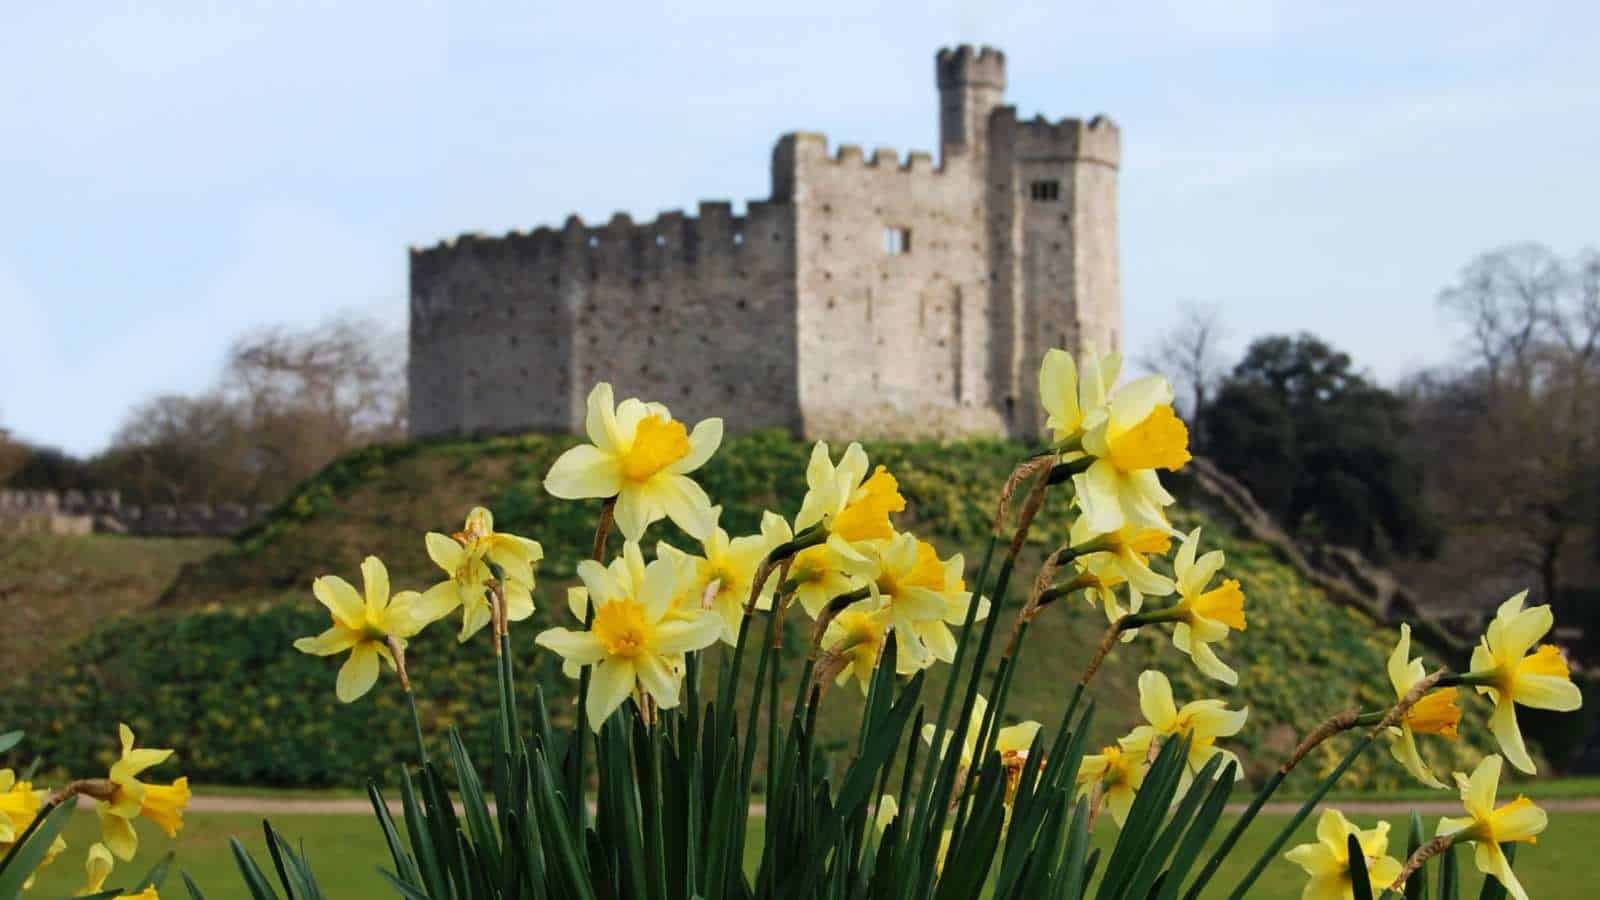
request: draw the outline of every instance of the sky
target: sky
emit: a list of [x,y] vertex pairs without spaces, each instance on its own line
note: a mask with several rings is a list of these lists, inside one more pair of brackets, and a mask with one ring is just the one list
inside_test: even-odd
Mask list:
[[0,428],[81,454],[100,450],[133,405],[156,394],[205,390],[235,335],[265,324],[309,325],[347,311],[405,326],[407,249],[470,230],[491,234],[561,222],[570,212],[599,223],[620,209],[640,221],[708,199],[764,198],[772,143],[786,130],[824,131],[833,143],[936,150],[935,49],[960,42],[993,44],[1008,53],[1009,101],[1025,116],[1110,116],[1122,126],[1121,229],[1126,344],[1137,352],[1171,323],[1180,300],[1218,306],[1235,353],[1256,334],[1308,330],[1325,337],[1386,383],[1451,358],[1460,341],[1434,298],[1475,253],[1510,242],[1538,240],[1566,254],[1599,242],[1600,160],[1600,5],[1525,3],[1056,2],[1048,3],[560,3],[138,3],[30,4],[8,12],[0,38]]

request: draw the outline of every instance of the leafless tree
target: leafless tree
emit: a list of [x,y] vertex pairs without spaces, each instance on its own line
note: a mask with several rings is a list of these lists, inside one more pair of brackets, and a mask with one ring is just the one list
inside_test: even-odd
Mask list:
[[1543,246],[1522,244],[1485,252],[1465,266],[1457,282],[1440,292],[1439,303],[1464,326],[1471,348],[1464,368],[1413,382],[1411,392],[1421,434],[1428,435],[1435,450],[1429,466],[1433,497],[1445,508],[1446,516],[1492,557],[1536,573],[1543,598],[1559,604],[1563,573],[1584,537],[1592,537],[1596,521],[1596,479],[1600,472],[1600,404],[1595,389],[1600,383],[1600,255],[1588,250],[1565,260]]
[[231,347],[219,386],[201,395],[157,397],[133,409],[99,463],[106,481],[125,486],[134,497],[168,502],[221,501],[267,502],[280,499],[299,482],[341,454],[373,442],[400,438],[405,431],[404,355],[398,334],[368,319],[338,318],[313,328],[270,328],[239,338]]
[[1140,365],[1153,371],[1168,373],[1175,383],[1175,389],[1189,400],[1180,404],[1194,432],[1192,439],[1197,446],[1204,446],[1204,436],[1199,432],[1203,413],[1226,370],[1221,343],[1228,337],[1220,306],[1182,300],[1178,305],[1178,318],[1139,359]]

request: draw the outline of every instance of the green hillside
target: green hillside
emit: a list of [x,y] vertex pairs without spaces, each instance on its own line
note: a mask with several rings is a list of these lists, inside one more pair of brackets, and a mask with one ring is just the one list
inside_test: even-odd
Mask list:
[[[423,551],[423,532],[456,530],[470,506],[489,505],[500,529],[535,537],[546,547],[535,619],[516,628],[520,666],[542,681],[556,719],[569,717],[573,687],[532,644],[532,635],[565,617],[564,591],[576,561],[586,554],[599,504],[556,501],[542,492],[541,477],[571,438],[534,435],[478,441],[428,442],[366,449],[331,466],[230,547],[183,570],[154,611],[113,621],[73,649],[71,669],[43,673],[0,698],[0,723],[29,729],[31,749],[74,771],[100,767],[118,716],[163,745],[182,747],[186,772],[201,781],[298,785],[353,784],[389,772],[404,753],[408,724],[392,681],[353,707],[340,707],[332,697],[336,663],[295,654],[289,640],[324,628],[326,616],[309,594],[311,578],[331,571],[355,580],[360,559],[370,552],[386,560],[396,587],[424,588],[439,576]],[[1207,526],[1207,542],[1227,550],[1229,575],[1239,578],[1248,596],[1249,630],[1231,637],[1221,652],[1242,674],[1237,690],[1202,678],[1155,628],[1118,650],[1095,682],[1099,729],[1108,740],[1138,719],[1134,681],[1140,669],[1153,665],[1169,673],[1179,700],[1216,695],[1251,708],[1250,724],[1233,746],[1256,772],[1281,760],[1301,728],[1358,702],[1370,708],[1391,699],[1382,663],[1395,636],[1357,611],[1330,603],[1261,545],[1239,540],[1191,510],[1177,515],[1180,527]],[[997,492],[1024,448],[1001,441],[868,443],[869,455],[895,472],[910,505],[899,524],[933,539],[945,552],[965,548],[971,567],[988,531]],[[724,510],[723,522],[733,534],[754,531],[765,507],[793,516],[803,492],[808,445],[776,432],[731,438],[697,477]],[[1032,627],[1010,708],[1018,717],[1054,720],[1106,623],[1101,612],[1075,602],[1048,610]],[[492,676],[485,641],[458,647],[449,623],[425,633],[413,648],[413,670],[429,728],[455,725],[476,733],[492,701]],[[1042,553],[1065,540],[1065,501],[1056,496],[1040,517],[1003,618],[1008,624]],[[823,712],[825,735],[846,736],[860,701],[851,689],[831,692]],[[1355,773],[1361,784],[1403,784],[1403,772],[1376,752]],[[1302,772],[1332,767],[1343,747],[1334,740],[1302,767]],[[1483,746],[1482,716],[1469,714],[1463,729]],[[798,615],[790,620],[791,647],[806,639]],[[662,522],[651,537],[687,542]]]

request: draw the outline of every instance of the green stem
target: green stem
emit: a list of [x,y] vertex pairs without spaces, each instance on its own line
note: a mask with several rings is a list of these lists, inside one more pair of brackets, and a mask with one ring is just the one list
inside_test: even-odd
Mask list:
[[405,694],[409,707],[419,754],[419,765],[424,765],[429,761],[419,713],[413,692],[407,690]]

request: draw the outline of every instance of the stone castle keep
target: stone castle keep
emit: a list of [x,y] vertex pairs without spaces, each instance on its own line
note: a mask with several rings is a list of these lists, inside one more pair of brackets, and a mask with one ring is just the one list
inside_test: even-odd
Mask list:
[[940,100],[940,158],[843,145],[830,154],[824,135],[797,131],[779,138],[771,158],[771,195],[736,217],[729,202],[702,202],[694,218],[674,210],[642,225],[620,213],[598,228],[570,216],[563,226],[492,238],[470,235],[410,253],[410,423],[414,435],[582,429],[587,391],[596,381],[611,381],[619,397],[636,396],[668,403],[677,419],[723,416],[731,428],[781,427],[807,436],[1008,434],[1032,438],[1042,425],[1035,373],[1049,347],[1117,349],[1121,324],[1117,210],[1118,128],[1107,119],[1025,120],[1003,102],[1006,57],[995,49],[963,46],[938,52],[935,67]]

